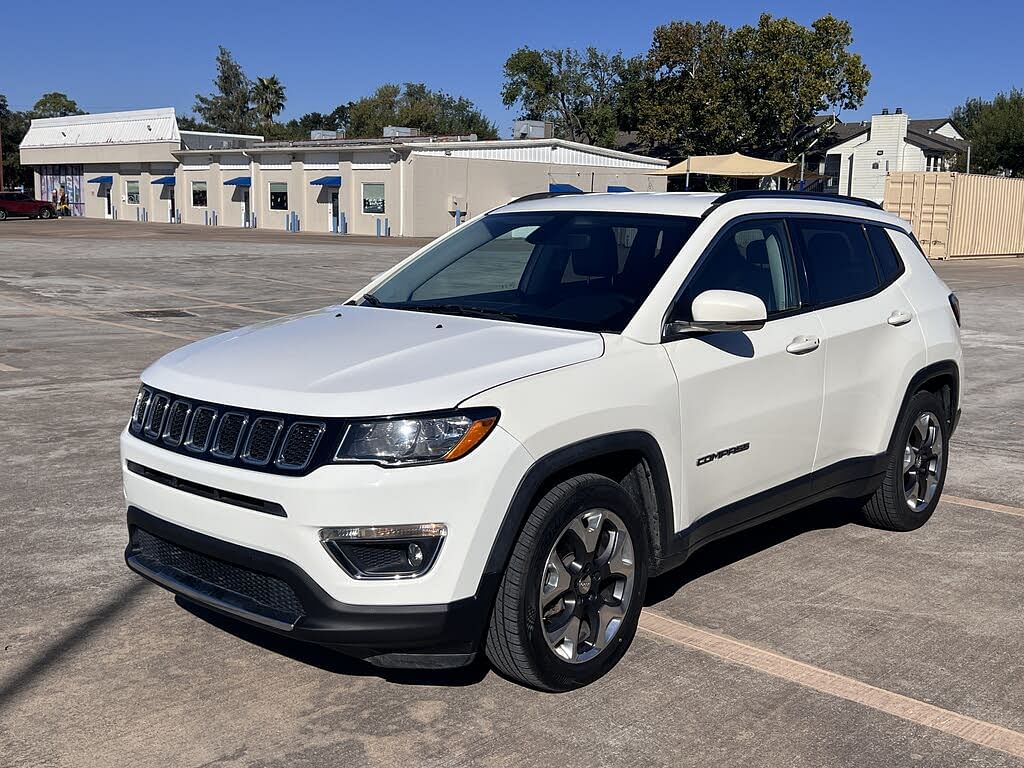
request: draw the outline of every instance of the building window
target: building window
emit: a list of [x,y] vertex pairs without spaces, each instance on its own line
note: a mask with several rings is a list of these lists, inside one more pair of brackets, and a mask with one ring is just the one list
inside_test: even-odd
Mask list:
[[207,207],[207,182],[203,181],[192,182],[192,206],[198,208],[203,208]]
[[288,198],[287,183],[281,182],[273,182],[269,184],[270,196],[270,210],[288,210]]
[[126,204],[131,205],[140,205],[140,200],[139,181],[125,181]]
[[366,214],[385,214],[385,187],[384,183],[364,183],[362,186],[362,212]]

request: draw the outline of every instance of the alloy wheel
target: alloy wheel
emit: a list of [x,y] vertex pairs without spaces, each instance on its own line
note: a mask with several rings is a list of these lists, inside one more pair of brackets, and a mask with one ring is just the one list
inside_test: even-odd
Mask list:
[[562,530],[544,562],[539,593],[539,608],[544,639],[552,652],[561,660],[573,664],[584,663],[596,657],[612,643],[623,624],[634,589],[635,573],[634,548],[629,532],[620,517],[606,509],[591,509],[575,516]]
[[917,513],[924,511],[932,501],[938,488],[943,465],[944,444],[941,423],[936,414],[927,411],[921,413],[915,421],[910,431],[904,451],[903,467],[903,478],[904,494],[908,508]]

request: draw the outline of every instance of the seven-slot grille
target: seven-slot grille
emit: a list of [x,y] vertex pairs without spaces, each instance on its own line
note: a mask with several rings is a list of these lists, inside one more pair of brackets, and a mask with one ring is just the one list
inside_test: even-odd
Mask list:
[[255,470],[289,474],[304,474],[321,465],[331,461],[331,441],[336,446],[344,431],[344,423],[337,419],[321,419],[252,411],[211,403],[180,398],[172,394],[144,387],[138,393],[129,428],[134,435],[148,442],[179,453],[219,463],[231,464]]

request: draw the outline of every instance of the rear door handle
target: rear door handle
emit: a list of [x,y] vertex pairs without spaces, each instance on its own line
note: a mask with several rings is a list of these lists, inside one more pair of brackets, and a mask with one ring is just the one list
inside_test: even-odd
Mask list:
[[907,324],[912,320],[913,316],[909,311],[901,310],[894,310],[887,319],[888,324],[895,326],[901,326]]
[[799,355],[806,354],[815,350],[819,347],[820,341],[818,337],[810,336],[798,336],[786,347],[786,351],[792,354]]

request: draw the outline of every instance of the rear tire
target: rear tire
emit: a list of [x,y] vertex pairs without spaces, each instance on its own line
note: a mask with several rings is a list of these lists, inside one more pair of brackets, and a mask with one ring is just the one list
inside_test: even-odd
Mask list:
[[627,651],[636,631],[647,583],[647,540],[645,526],[634,501],[618,483],[597,474],[583,474],[556,485],[534,506],[515,545],[497,595],[486,640],[486,654],[497,671],[516,682],[544,691],[564,691],[587,685],[607,673]]
[[940,399],[932,393],[922,390],[912,397],[897,424],[882,483],[864,505],[863,514],[868,523],[880,528],[896,531],[909,531],[921,527],[933,514],[942,492],[948,463],[948,437],[945,426],[949,423]]
[[0,209],[0,221],[6,220],[8,215],[5,209]]
[[54,214],[50,209],[45,208],[40,211],[39,217],[44,220],[52,218]]

